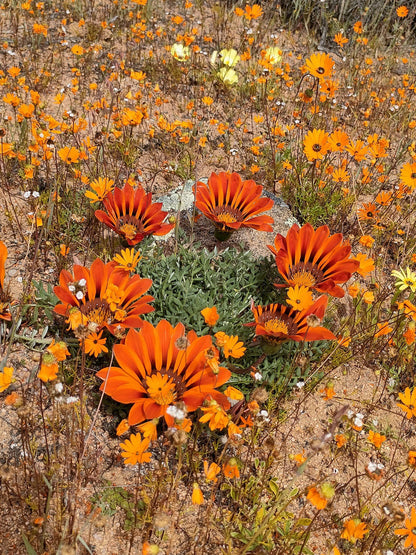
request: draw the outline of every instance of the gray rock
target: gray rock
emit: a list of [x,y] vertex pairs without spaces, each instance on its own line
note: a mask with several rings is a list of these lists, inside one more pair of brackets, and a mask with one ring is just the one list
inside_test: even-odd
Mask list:
[[[156,200],[163,203],[163,209],[178,218],[181,228],[194,239],[210,250],[215,247],[220,248],[235,247],[251,251],[256,258],[272,255],[266,245],[273,245],[277,233],[285,235],[291,226],[298,222],[291,212],[287,204],[279,197],[263,189],[263,195],[271,198],[274,202],[272,209],[266,213],[274,219],[273,232],[258,231],[248,228],[241,229],[232,235],[230,239],[221,243],[214,238],[214,225],[203,216],[194,221],[194,197],[192,189],[195,181],[190,180]],[[174,229],[168,235],[154,238],[158,241],[165,241],[174,236]],[[207,182],[206,178],[199,181]]]

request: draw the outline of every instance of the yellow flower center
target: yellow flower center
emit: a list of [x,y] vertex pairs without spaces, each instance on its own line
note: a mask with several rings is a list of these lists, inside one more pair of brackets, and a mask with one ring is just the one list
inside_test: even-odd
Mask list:
[[172,380],[166,375],[163,376],[159,373],[149,376],[146,380],[148,396],[153,399],[157,404],[162,405],[169,405],[174,402],[176,398],[175,385]]
[[136,235],[137,231],[136,227],[131,224],[127,223],[119,227],[121,233],[128,239],[133,240]]
[[311,272],[304,270],[303,270],[295,272],[296,273],[292,274],[291,279],[295,285],[311,287],[313,287],[317,281]]
[[102,299],[95,299],[92,301],[88,302],[80,307],[81,312],[88,320],[88,322],[96,324],[99,326],[111,322],[112,318],[112,313],[109,305],[106,300]]
[[216,217],[218,223],[223,230],[227,230],[227,224],[233,224],[231,223],[241,222],[244,220],[244,216],[238,208],[234,208],[230,206],[225,205],[221,205],[216,207],[213,212]]
[[267,320],[264,324],[264,328],[267,332],[276,333],[282,333],[288,335],[288,328],[286,324],[281,320],[277,318],[272,318],[274,319]]
[[231,214],[227,213],[222,213],[217,216],[219,221],[226,223],[234,223],[238,220]]

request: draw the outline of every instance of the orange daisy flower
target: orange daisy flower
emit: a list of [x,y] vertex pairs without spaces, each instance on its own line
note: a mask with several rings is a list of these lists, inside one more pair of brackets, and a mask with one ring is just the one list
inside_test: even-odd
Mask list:
[[306,61],[306,67],[309,73],[321,80],[331,77],[333,68],[335,64],[334,60],[327,54],[323,52],[312,54]]
[[11,315],[9,310],[10,302],[10,298],[8,293],[4,289],[5,267],[5,262],[7,258],[8,252],[6,245],[0,240],[0,319],[5,320],[11,320]]
[[198,181],[194,187],[195,199],[195,205],[209,220],[213,221],[216,228],[216,238],[221,240],[227,239],[231,233],[243,227],[252,228],[261,231],[272,231],[273,219],[269,216],[260,214],[272,208],[273,200],[265,197],[261,197],[262,187],[256,184],[254,180],[243,181],[238,173],[231,173],[221,172],[218,174],[212,173],[207,185]]
[[377,208],[375,204],[373,203],[364,203],[362,207],[363,208],[358,209],[358,219],[361,220],[377,220],[378,215],[379,213]]
[[336,284],[343,283],[349,280],[352,274],[359,266],[359,262],[349,258],[351,248],[348,242],[343,242],[342,234],[335,234],[331,236],[327,226],[318,227],[315,231],[308,222],[300,230],[298,225],[294,224],[288,232],[286,238],[280,234],[276,235],[274,246],[267,245],[274,255],[277,267],[286,284],[274,284],[279,287],[302,285],[318,291],[327,293],[336,297],[344,297],[345,291]]
[[329,135],[323,130],[318,129],[314,129],[309,131],[304,140],[304,152],[309,161],[319,160],[324,158],[324,157],[330,149],[329,139]]
[[359,267],[356,269],[357,273],[363,277],[365,277],[371,272],[375,269],[375,264],[373,259],[368,257],[364,254],[362,253],[358,253],[354,258],[355,261],[356,259],[359,263]]
[[342,152],[349,143],[349,138],[347,134],[343,131],[338,129],[331,133],[329,136],[328,142],[330,147],[333,152]]
[[204,503],[204,499],[203,494],[197,482],[194,482],[193,484],[192,503],[198,505],[202,504]]
[[105,381],[100,389],[120,403],[133,404],[128,417],[128,423],[132,425],[163,416],[169,427],[174,425],[174,419],[167,411],[169,406],[180,401],[184,403],[188,412],[196,411],[207,400],[213,399],[225,408],[229,408],[229,403],[225,395],[214,389],[226,383],[232,374],[227,368],[219,367],[215,373],[208,364],[207,357],[215,356],[211,336],[198,337],[193,330],[186,335],[184,324],[179,323],[174,327],[164,319],[156,327],[147,322],[143,322],[141,331],[129,330],[124,343],[114,346],[114,354],[120,366],[105,368],[98,372],[97,376]]
[[112,261],[106,264],[98,258],[92,264],[90,269],[76,264],[73,269],[73,275],[66,270],[62,270],[60,276],[60,284],[54,288],[54,292],[63,303],[55,306],[55,312],[68,318],[72,328],[76,329],[79,325],[85,325],[94,333],[105,327],[113,334],[122,328],[135,327],[141,327],[143,321],[140,316],[155,310],[148,303],[155,299],[149,295],[144,295],[153,283],[150,279],[143,279],[136,275],[130,277],[129,274],[116,269],[116,262]]
[[404,547],[407,548],[411,546],[416,549],[416,532],[415,534],[416,526],[416,510],[413,506],[411,509],[411,514],[410,518],[405,518],[405,528],[395,530],[394,533],[397,535],[407,536],[406,541],[405,539]]
[[288,289],[288,296],[286,300],[287,304],[291,306],[296,310],[303,310],[309,308],[313,303],[313,297],[312,293],[309,288],[309,287],[301,285],[296,285]]
[[386,436],[379,433],[372,431],[374,430],[369,430],[368,438],[367,438],[369,442],[370,442],[379,450],[381,446],[384,441],[386,441]]
[[107,353],[109,349],[105,346],[106,342],[106,338],[102,338],[103,329],[98,333],[94,332],[88,335],[88,336],[84,341],[84,345],[85,353],[89,355],[93,356],[97,358],[101,353]]
[[397,7],[396,12],[396,13],[399,18],[406,18],[409,12],[408,8],[404,5]]
[[225,463],[224,463],[222,468],[223,470],[224,476],[230,479],[236,478],[240,478],[240,474],[237,461],[236,458],[232,457]]
[[59,369],[57,361],[55,357],[51,353],[47,353],[42,356],[41,366],[37,376],[40,379],[44,382],[52,381],[57,378],[57,374]]
[[276,303],[265,306],[252,307],[255,322],[246,324],[246,326],[255,326],[255,335],[260,337],[267,343],[276,345],[288,340],[297,341],[333,340],[337,338],[329,329],[317,325],[324,315],[328,300],[328,296],[322,295],[309,308],[302,311],[298,311],[287,306]]
[[341,539],[346,539],[351,542],[355,544],[358,539],[363,539],[364,535],[369,532],[366,523],[362,522],[358,519],[351,519],[344,522],[344,530],[341,535]]
[[401,168],[400,175],[401,180],[405,186],[409,187],[413,191],[416,187],[416,161],[411,163],[407,163]]
[[140,433],[130,435],[130,439],[126,439],[125,442],[120,444],[120,448],[122,449],[121,455],[124,459],[124,463],[127,465],[131,465],[140,464],[144,462],[149,462],[151,457],[151,453],[147,451],[150,443],[150,438],[143,438],[142,440]]
[[324,483],[317,487],[310,487],[308,490],[307,498],[318,510],[322,510],[326,507],[328,502],[333,498],[335,493],[334,488],[330,483]]
[[411,390],[407,387],[404,393],[398,393],[399,398],[403,403],[396,403],[398,407],[402,409],[406,414],[407,419],[411,419],[412,417],[416,417],[416,387]]
[[4,367],[2,371],[0,373],[0,393],[4,392],[12,383],[14,381],[12,376],[13,376],[14,371],[13,367]]
[[152,203],[152,193],[145,193],[144,189],[140,187],[135,190],[129,183],[126,183],[123,189],[117,188],[107,194],[103,201],[106,212],[99,210],[95,211],[95,217],[100,221],[125,239],[130,246],[136,245],[149,235],[166,235],[175,225],[163,222],[168,213],[161,210],[162,203]]
[[212,306],[214,307],[207,307],[200,311],[202,315],[204,317],[205,323],[210,327],[214,327],[217,322],[219,318],[219,314],[218,314],[216,306]]

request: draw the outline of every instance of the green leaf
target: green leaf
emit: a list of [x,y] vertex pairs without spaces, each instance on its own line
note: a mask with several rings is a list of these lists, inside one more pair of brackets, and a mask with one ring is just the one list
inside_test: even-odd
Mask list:
[[37,553],[30,543],[28,539],[24,533],[22,533],[22,537],[26,550],[29,555],[37,555]]
[[277,497],[280,495],[280,490],[277,482],[275,479],[271,479],[269,482],[269,487],[273,494]]

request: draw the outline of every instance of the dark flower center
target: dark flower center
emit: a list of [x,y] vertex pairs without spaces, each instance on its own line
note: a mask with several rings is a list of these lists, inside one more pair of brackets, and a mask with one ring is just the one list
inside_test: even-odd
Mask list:
[[324,275],[323,271],[319,269],[316,265],[310,262],[300,262],[289,269],[288,279],[295,285],[313,287],[318,283],[324,280]]
[[145,230],[145,225],[143,221],[129,214],[127,214],[120,217],[117,222],[116,226],[116,230],[127,239],[132,240],[139,234],[144,234]]
[[321,74],[321,75],[325,73],[325,68],[321,67],[318,67],[316,71],[317,71],[317,73]]
[[233,231],[233,228],[228,228],[227,224],[239,222],[243,221],[244,217],[242,213],[239,209],[228,206],[218,206],[213,210],[213,214],[215,215],[217,220],[217,224],[219,224],[220,229],[225,230],[229,229]]
[[80,309],[81,313],[87,317],[88,321],[96,324],[100,326],[106,323],[110,324],[113,318],[113,314],[106,300],[98,298],[81,305]]
[[320,144],[314,144],[312,147],[312,149],[316,152],[322,151],[321,150],[322,148]]
[[285,340],[286,336],[294,335],[298,332],[298,327],[293,318],[286,314],[281,314],[268,309],[258,317],[258,322],[265,330],[270,335],[262,336],[267,343],[277,344]]

